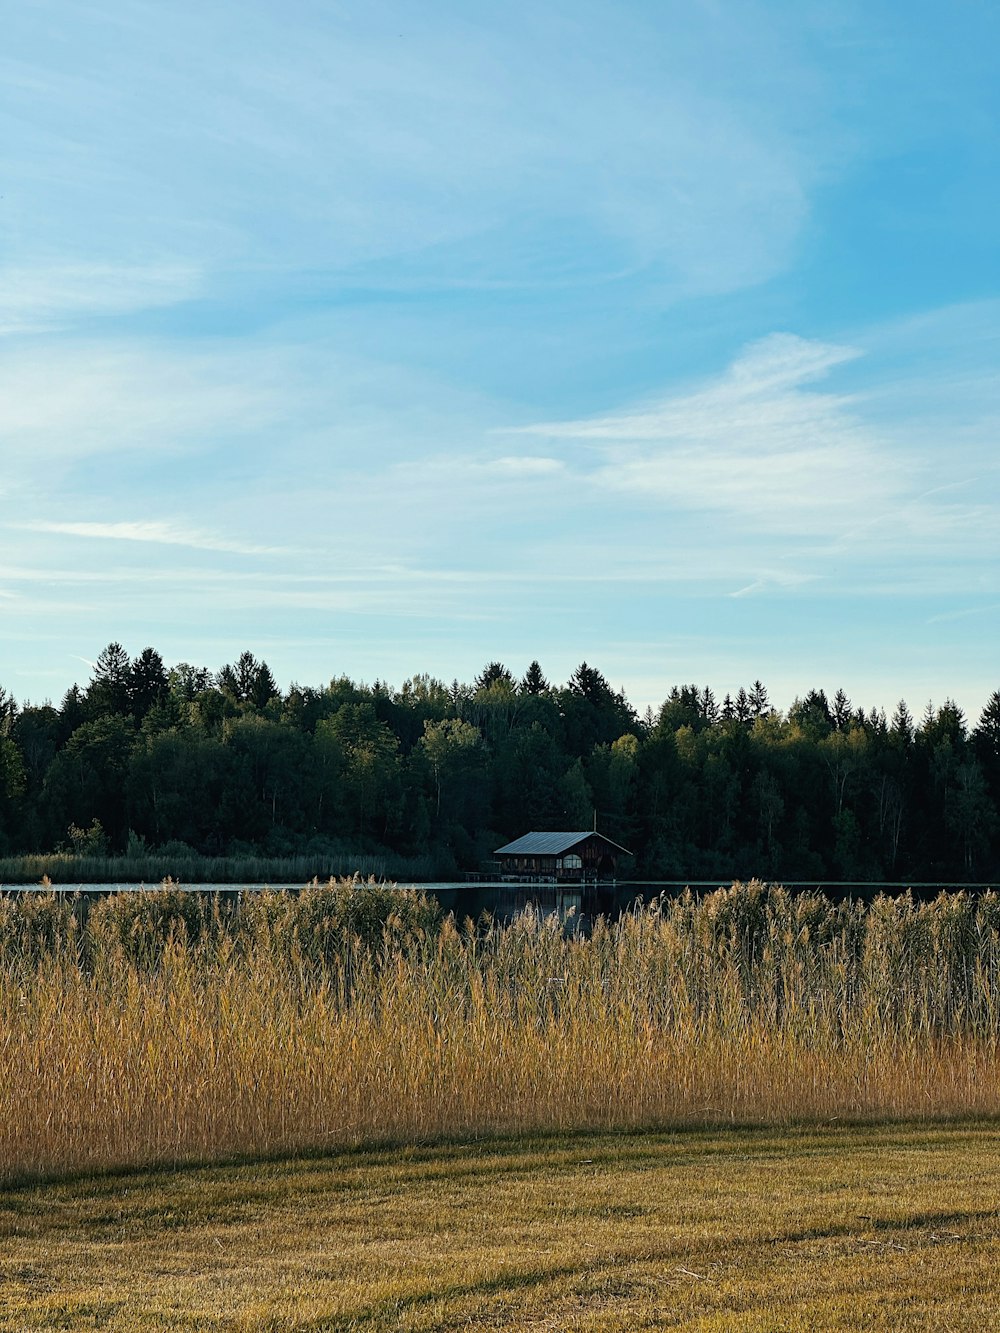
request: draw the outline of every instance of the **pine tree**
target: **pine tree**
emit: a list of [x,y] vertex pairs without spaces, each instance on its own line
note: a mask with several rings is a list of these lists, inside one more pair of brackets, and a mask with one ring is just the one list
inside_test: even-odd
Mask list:
[[216,678],[216,687],[224,694],[236,701],[239,697],[239,684],[233,667],[227,664],[220,669]]
[[846,729],[851,720],[852,712],[851,702],[843,689],[838,689],[834,697],[832,713],[832,719],[834,727],[837,731]]
[[973,736],[978,754],[1000,762],[1000,691],[994,691],[983,710]]
[[890,724],[890,735],[904,745],[909,745],[914,739],[914,721],[905,701],[901,699],[898,703]]
[[78,686],[74,684],[64,695],[59,712],[59,725],[58,732],[60,744],[65,742],[68,738],[86,719],[86,711],[83,696]]
[[236,680],[236,697],[242,702],[251,702],[253,695],[254,689],[261,665],[250,651],[244,651],[237,660],[234,666],[234,672]]
[[112,641],[100,654],[94,667],[92,680],[87,692],[87,700],[91,710],[95,715],[114,714],[127,714],[129,710],[129,692],[131,665],[129,657],[120,643]]
[[162,658],[154,648],[146,647],[130,666],[127,680],[130,709],[137,721],[141,721],[155,704],[163,699],[167,693],[168,679]]
[[699,710],[704,721],[709,726],[715,725],[719,719],[719,707],[711,687],[705,686],[699,698]]
[[752,685],[749,697],[750,708],[755,719],[764,715],[769,710],[769,701],[766,688],[758,678]]
[[495,684],[502,684],[512,689],[516,688],[515,680],[511,672],[500,662],[494,661],[489,663],[475,680],[474,688],[477,692],[487,690]]
[[279,695],[279,690],[273,674],[266,662],[262,661],[257,665],[251,684],[248,700],[256,709],[263,710],[271,700]]
[[534,660],[529,666],[521,683],[520,689],[522,693],[537,696],[546,692],[549,688],[549,683],[544,676],[538,661]]

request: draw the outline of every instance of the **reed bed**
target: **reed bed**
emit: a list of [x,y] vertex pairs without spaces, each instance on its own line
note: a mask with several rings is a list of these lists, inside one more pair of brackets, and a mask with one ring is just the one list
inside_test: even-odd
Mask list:
[[314,878],[345,877],[408,878],[427,881],[454,872],[454,868],[432,856],[403,857],[390,852],[375,854],[330,851],[286,856],[241,855],[225,856],[203,856],[191,851],[149,850],[130,855],[103,855],[68,852],[37,853],[0,857],[0,885],[36,885],[44,878],[54,884],[146,884],[154,886],[166,878],[190,884],[304,883]]
[[997,1115],[1000,1110],[1000,897],[957,894],[920,904],[906,895],[865,906],[755,883],[658,902],[584,934],[528,912],[510,924],[457,922],[420,893],[353,880],[288,893],[249,894],[231,905],[173,889],[105,897],[82,922],[73,900],[43,894],[0,899],[0,1180],[61,1172],[531,1131]]

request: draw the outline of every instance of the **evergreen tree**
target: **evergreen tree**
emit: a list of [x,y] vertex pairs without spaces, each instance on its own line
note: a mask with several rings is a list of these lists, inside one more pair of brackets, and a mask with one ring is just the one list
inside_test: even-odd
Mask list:
[[58,743],[63,745],[69,737],[86,719],[86,710],[84,698],[78,686],[74,684],[65,694],[61,703],[59,714]]
[[252,702],[253,696],[261,665],[251,652],[245,650],[237,660],[233,668],[233,674],[235,678],[235,696],[242,703]]
[[537,660],[533,660],[529,666],[521,683],[520,689],[523,693],[535,696],[541,695],[549,690],[549,684],[542,672],[540,665]]
[[474,688],[475,692],[486,690],[495,684],[500,683],[512,690],[516,688],[516,682],[511,672],[501,662],[494,661],[489,663],[475,679]]
[[758,718],[768,711],[769,705],[767,690],[761,681],[757,678],[754,682],[749,695],[749,704],[754,719]]
[[140,722],[154,706],[165,698],[168,688],[168,678],[161,655],[153,648],[147,646],[130,665],[127,677],[127,689],[131,715]]
[[974,738],[981,753],[992,758],[1000,759],[1000,691],[994,691],[983,710],[974,733]]
[[240,684],[233,666],[227,664],[220,669],[216,677],[216,685],[218,690],[234,701],[238,701],[240,697]]
[[796,699],[789,710],[788,718],[791,723],[796,726],[811,740],[817,741],[828,735],[833,728],[833,719],[825,692],[821,690],[810,690],[802,700]]
[[248,700],[256,709],[263,710],[279,693],[278,686],[270,669],[266,662],[261,661],[257,666],[250,685]]
[[912,743],[915,732],[914,721],[905,701],[901,699],[898,703],[890,724],[890,736],[899,744],[905,747]]
[[667,698],[661,707],[656,723],[657,727],[670,731],[675,731],[682,727],[688,727],[696,732],[701,730],[704,720],[701,705],[701,696],[696,685],[678,687],[673,685]]
[[852,714],[852,708],[851,701],[840,687],[835,694],[832,710],[832,721],[835,730],[841,731],[846,729],[851,720]]
[[583,757],[590,754],[595,744],[610,743],[625,733],[637,729],[637,718],[622,694],[614,691],[601,673],[584,662],[577,668],[564,690],[559,693],[567,749],[572,756]]
[[17,704],[14,696],[6,691],[4,687],[0,686],[0,736],[10,736],[17,714]]
[[131,665],[129,657],[120,643],[112,641],[100,654],[95,665],[86,698],[88,713],[93,717],[111,714],[127,715],[130,711],[130,697]]
[[928,747],[935,748],[947,740],[957,751],[963,747],[967,733],[964,713],[952,699],[946,698],[941,707],[936,710],[928,703],[920,730],[920,738]]

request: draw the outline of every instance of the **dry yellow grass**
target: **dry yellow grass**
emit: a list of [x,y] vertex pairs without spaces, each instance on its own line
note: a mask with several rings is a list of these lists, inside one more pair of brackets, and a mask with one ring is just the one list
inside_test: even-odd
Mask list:
[[992,1127],[909,1127],[685,1132],[669,1135],[572,1136],[348,1154],[311,1160],[93,1178],[0,1191],[0,1328],[14,1330],[325,1330],[329,1333],[427,1333],[431,1330],[496,1329],[620,1333],[665,1328],[717,1333],[739,1330],[983,1330],[995,1327],[1000,1295],[1000,1144]]
[[419,898],[350,885],[247,900],[241,917],[230,922],[176,892],[108,899],[81,933],[55,899],[4,907],[0,985],[0,1181],[64,1172],[472,1136],[562,1130],[990,1116],[1000,1113],[1000,908],[990,895],[976,903],[960,896],[928,905],[882,902],[867,911],[750,885],[637,913],[584,939],[530,917],[482,932],[439,921]]

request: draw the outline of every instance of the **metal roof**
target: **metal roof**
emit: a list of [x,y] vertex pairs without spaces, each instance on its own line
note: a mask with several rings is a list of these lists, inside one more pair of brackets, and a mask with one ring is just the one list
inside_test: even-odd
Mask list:
[[531,832],[496,850],[495,855],[507,854],[516,855],[559,855],[594,835],[624,854],[629,855],[626,849],[593,830],[563,831]]

